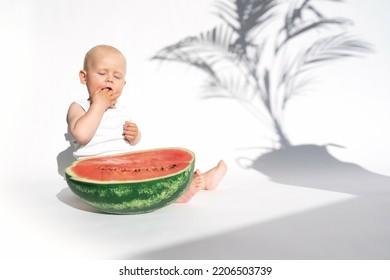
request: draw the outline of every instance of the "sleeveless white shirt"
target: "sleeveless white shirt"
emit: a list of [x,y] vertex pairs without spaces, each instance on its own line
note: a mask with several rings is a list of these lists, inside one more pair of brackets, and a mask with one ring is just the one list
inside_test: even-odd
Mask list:
[[[74,150],[73,155],[76,159],[93,156],[104,155],[127,152],[131,150],[131,145],[124,139],[123,132],[125,121],[131,121],[130,117],[126,108],[117,103],[115,108],[111,108],[107,109],[103,116],[95,134],[87,144],[81,145],[75,141],[71,133],[69,133]],[[90,106],[90,102],[87,100],[79,100],[74,102],[78,104],[87,112]]]

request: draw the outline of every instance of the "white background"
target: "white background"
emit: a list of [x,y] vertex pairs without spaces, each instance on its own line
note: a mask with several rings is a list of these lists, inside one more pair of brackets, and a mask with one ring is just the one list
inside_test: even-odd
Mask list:
[[[234,102],[200,101],[202,76],[194,70],[178,64],[168,64],[158,67],[158,62],[148,60],[159,50],[189,35],[195,35],[215,25],[219,21],[213,13],[213,1],[113,1],[108,5],[102,1],[95,1],[93,5],[87,1],[13,1],[1,0],[1,7],[1,63],[4,97],[2,116],[3,138],[5,150],[3,157],[7,159],[6,172],[12,179],[20,154],[29,164],[36,162],[50,174],[55,174],[55,156],[69,144],[64,139],[63,134],[66,129],[65,115],[70,102],[87,94],[78,81],[78,72],[81,67],[84,54],[92,46],[102,43],[111,44],[121,49],[128,59],[128,81],[123,98],[131,105],[134,117],[145,133],[143,146],[185,145],[197,149],[207,146],[212,147],[216,158],[240,147],[263,146],[264,132],[252,128],[252,118]],[[288,105],[286,118],[288,134],[294,144],[307,143],[335,143],[348,147],[338,155],[360,164],[373,171],[389,174],[388,144],[389,134],[386,126],[389,115],[387,108],[389,98],[386,83],[388,78],[389,38],[386,34],[386,19],[387,2],[381,1],[374,5],[365,1],[353,1],[353,3],[335,4],[335,12],[355,21],[354,32],[374,45],[376,52],[361,59],[350,59],[325,68],[315,91],[293,101]],[[38,173],[30,169],[33,176]],[[210,154],[203,152],[202,157]],[[238,113],[229,114],[231,110]]]
[[[122,224],[123,217],[104,217],[103,221],[96,218],[97,214],[74,209],[59,200],[57,195],[66,189],[66,184],[58,173],[57,156],[69,146],[64,137],[66,130],[65,116],[69,105],[72,101],[86,95],[85,88],[78,82],[78,74],[86,51],[96,44],[109,44],[117,47],[126,55],[128,63],[127,83],[122,99],[129,104],[134,118],[144,134],[139,149],[168,146],[182,146],[192,149],[197,155],[197,167],[205,171],[223,157],[230,168],[223,186],[214,194],[201,196],[190,205],[170,208],[153,215],[128,218],[131,222],[150,225],[139,233],[162,229],[154,222],[158,219],[174,224],[173,218],[184,221],[199,211],[202,218],[216,211],[218,218],[224,218],[223,209],[217,210],[216,201],[230,207],[237,204],[221,199],[245,195],[235,191],[238,186],[250,196],[263,192],[262,205],[252,206],[263,213],[257,218],[245,217],[235,223],[220,222],[218,226],[184,233],[181,238],[168,238],[167,245],[261,221],[345,199],[350,199],[349,195],[301,189],[306,196],[313,198],[311,202],[298,200],[301,194],[284,186],[278,185],[268,189],[271,183],[263,175],[240,169],[234,160],[240,155],[256,157],[261,150],[245,148],[268,145],[264,132],[255,128],[257,124],[247,112],[232,101],[200,100],[202,76],[196,71],[178,64],[160,64],[149,60],[158,50],[190,35],[195,35],[215,25],[219,20],[212,14],[214,1],[147,0],[139,1],[99,1],[0,0],[0,74],[2,85],[1,136],[1,205],[6,239],[2,248],[3,258],[51,258],[111,258],[124,257],[121,244],[105,240],[100,236],[87,238],[88,230],[82,226],[91,219],[95,222],[93,230],[104,231],[95,223]],[[332,149],[332,153],[341,160],[357,163],[371,171],[390,176],[389,89],[390,38],[388,34],[390,2],[378,0],[372,1],[357,0],[335,5],[335,12],[355,21],[354,32],[375,46],[375,52],[361,59],[350,59],[324,69],[315,91],[291,102],[286,113],[287,131],[293,144],[320,144],[333,143],[345,146],[345,149]],[[147,234],[144,240],[133,241],[137,253],[151,249],[161,242],[155,238],[147,245]],[[296,195],[296,201],[281,201],[286,191],[290,196]],[[280,205],[287,205],[285,209],[272,208],[272,199]],[[239,215],[254,210],[244,206]],[[265,189],[252,189],[252,185],[263,185]],[[97,250],[95,244],[99,244],[103,247]],[[168,213],[169,219],[164,218],[164,213]]]

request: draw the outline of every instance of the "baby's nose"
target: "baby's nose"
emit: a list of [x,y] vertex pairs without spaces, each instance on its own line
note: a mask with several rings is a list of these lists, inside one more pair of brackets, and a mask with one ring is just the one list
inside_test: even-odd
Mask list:
[[108,82],[112,83],[113,81],[113,79],[109,74],[106,78],[106,82]]

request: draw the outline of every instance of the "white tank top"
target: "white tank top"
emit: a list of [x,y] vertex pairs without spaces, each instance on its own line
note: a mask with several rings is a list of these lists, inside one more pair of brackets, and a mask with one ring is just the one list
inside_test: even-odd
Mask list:
[[[103,116],[98,128],[95,134],[87,144],[81,145],[74,140],[73,136],[69,133],[72,139],[71,142],[74,149],[73,156],[77,159],[93,156],[111,154],[127,152],[131,150],[131,145],[124,139],[123,132],[123,127],[126,121],[131,121],[130,117],[126,108],[117,103],[115,108],[107,109]],[[78,104],[87,112],[90,106],[90,102],[87,100],[79,100],[74,102]]]

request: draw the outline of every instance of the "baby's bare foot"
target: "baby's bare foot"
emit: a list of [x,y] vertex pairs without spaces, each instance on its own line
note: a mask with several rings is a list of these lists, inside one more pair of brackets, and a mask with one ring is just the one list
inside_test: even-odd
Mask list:
[[227,167],[223,160],[222,160],[220,161],[219,161],[218,165],[203,174],[205,183],[204,185],[204,189],[207,190],[212,190],[216,188],[219,184],[225,175],[227,171]]
[[186,191],[174,202],[179,203],[186,203],[191,200],[193,196],[201,190],[204,189],[205,183],[204,185],[203,177],[200,171],[198,170],[197,169],[194,173],[192,180],[190,183],[190,184]]

